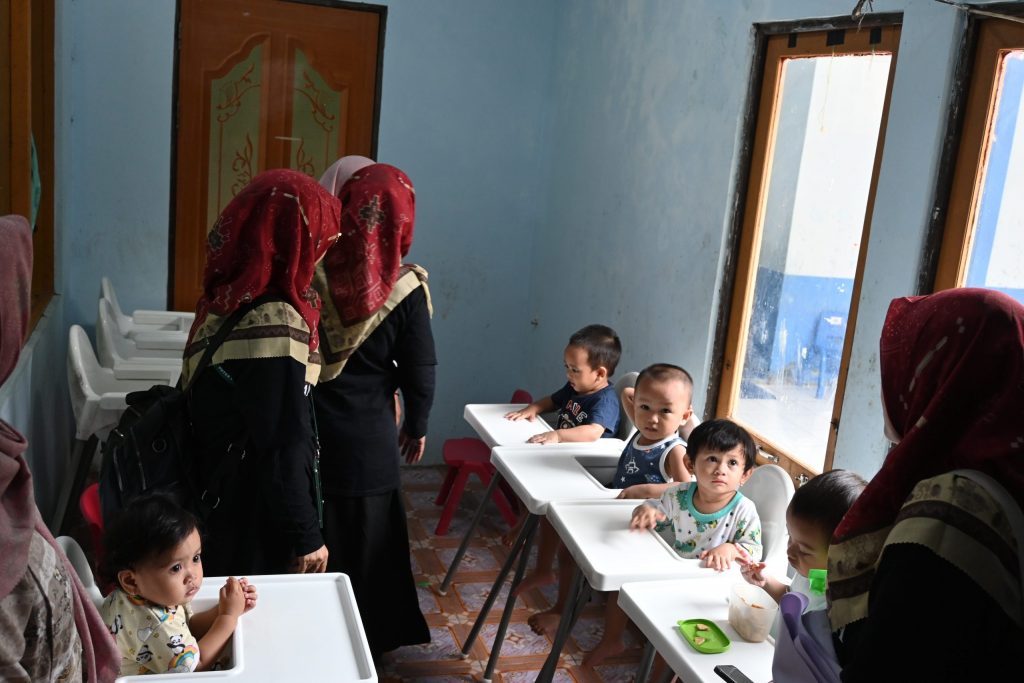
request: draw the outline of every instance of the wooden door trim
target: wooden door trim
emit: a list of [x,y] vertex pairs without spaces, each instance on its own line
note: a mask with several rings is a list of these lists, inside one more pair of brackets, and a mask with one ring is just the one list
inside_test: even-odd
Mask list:
[[[762,216],[767,198],[765,188],[769,179],[776,132],[783,58],[825,56],[834,53],[828,43],[832,30],[819,28],[817,34],[805,33],[776,34],[766,37],[761,68],[762,77],[758,97],[747,181],[743,187],[742,215],[739,224],[733,281],[728,304],[728,321],[714,413],[736,420],[735,412],[740,386],[740,371],[746,348],[746,330],[751,314],[750,307],[756,283],[755,269],[762,233]],[[881,121],[872,171],[872,176],[849,310],[830,429],[824,464],[826,470],[832,465],[842,403],[847,378],[860,289],[870,232],[870,223],[878,177],[901,29],[897,21],[884,26],[865,27],[861,30],[846,30],[843,36],[844,54],[858,54],[881,50],[892,54]],[[794,476],[801,474],[814,475],[812,469],[749,426],[748,428],[767,457],[761,458],[766,461],[776,460]],[[871,42],[873,33],[881,31],[881,42]]]
[[999,74],[997,67],[1002,54],[1008,45],[1017,44],[1024,48],[1024,25],[1006,20],[989,19],[978,22],[976,45],[974,49],[970,80],[963,106],[963,119],[949,189],[949,198],[932,290],[937,291],[961,286],[965,282],[974,233],[974,220],[979,209],[981,182],[979,175],[983,173],[986,157],[989,151],[985,143],[995,119],[994,103]]
[[[171,309],[175,300],[175,262],[178,245],[176,243],[178,171],[178,147],[180,139],[180,118],[179,101],[181,96],[179,78],[181,67],[181,59],[183,0],[177,0],[175,11],[175,47],[173,64],[172,115],[169,212],[168,233],[168,259],[166,293],[166,305]],[[384,42],[388,6],[338,0],[277,0],[283,2],[357,11],[377,15],[377,40],[373,105],[370,142],[370,157],[377,158],[378,148],[383,78]],[[265,150],[266,145],[260,144]]]

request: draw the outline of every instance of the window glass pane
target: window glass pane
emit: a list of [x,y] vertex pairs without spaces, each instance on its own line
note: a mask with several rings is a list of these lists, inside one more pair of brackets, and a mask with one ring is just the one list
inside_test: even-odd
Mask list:
[[765,203],[761,214],[762,230],[753,303],[748,331],[736,417],[783,450],[813,468],[821,469],[826,451],[835,390],[850,304],[891,58],[887,53],[789,59],[784,63]]
[[966,282],[966,286],[994,288],[1006,292],[1024,304],[1024,194],[1019,190],[1024,184],[1024,122],[1022,90],[1024,83],[1024,50],[1014,50],[1003,55],[998,70],[993,122],[987,134],[987,153],[981,179],[981,198],[974,217],[973,240]]

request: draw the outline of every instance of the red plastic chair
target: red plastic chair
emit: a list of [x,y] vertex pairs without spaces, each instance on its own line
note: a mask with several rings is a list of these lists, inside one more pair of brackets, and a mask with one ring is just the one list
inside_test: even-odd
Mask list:
[[103,539],[104,531],[98,483],[93,483],[84,489],[80,497],[79,506],[84,519],[88,526],[94,554],[98,565],[103,555]]
[[[443,458],[448,468],[446,478],[435,501],[436,505],[445,505],[435,531],[436,536],[446,534],[470,475],[475,473],[484,486],[489,486],[495,471],[490,462],[490,449],[481,439],[470,437],[449,439],[443,444]],[[512,502],[515,498],[506,486],[498,485],[491,495],[504,519],[513,527],[519,518]],[[532,403],[532,396],[524,390],[518,388],[510,399],[512,403]]]

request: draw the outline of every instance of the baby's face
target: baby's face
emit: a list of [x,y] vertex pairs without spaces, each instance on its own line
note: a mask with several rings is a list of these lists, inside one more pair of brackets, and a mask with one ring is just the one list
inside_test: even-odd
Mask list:
[[137,593],[156,605],[171,607],[191,602],[202,583],[203,573],[201,558],[201,539],[197,530],[193,530],[175,549],[139,568],[133,572],[138,586]]
[[603,367],[591,368],[588,351],[580,346],[568,345],[564,352],[564,361],[567,379],[576,394],[588,394],[603,388],[607,383],[607,373]]
[[827,559],[830,536],[816,523],[795,516],[787,512],[787,526],[789,534],[789,543],[787,547],[787,555],[789,563],[802,576],[807,577],[810,569],[827,569]]
[[677,379],[660,380],[646,379],[635,388],[633,415],[639,432],[646,445],[659,441],[673,434],[692,414],[690,391],[686,385]]

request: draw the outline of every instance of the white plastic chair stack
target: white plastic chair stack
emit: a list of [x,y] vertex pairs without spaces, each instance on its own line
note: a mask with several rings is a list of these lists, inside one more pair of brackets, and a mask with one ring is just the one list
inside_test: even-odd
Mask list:
[[182,367],[182,355],[180,351],[165,349],[139,349],[134,341],[119,334],[111,305],[108,300],[100,298],[96,330],[97,338],[97,352],[101,366],[114,370],[115,379],[138,379],[165,380],[170,384],[176,383]]
[[101,280],[101,298],[105,299],[110,302],[112,308],[119,321],[119,325],[131,327],[148,328],[170,331],[179,331],[188,332],[196,316],[193,312],[181,311],[169,311],[136,309],[130,317],[124,314],[120,306],[111,280],[104,276]]
[[135,311],[133,316],[125,315],[121,309],[109,278],[103,277],[101,281],[101,298],[108,301],[120,335],[133,340],[139,349],[183,351],[187,337],[194,319],[194,313],[170,311],[151,311],[143,310]]
[[786,551],[788,540],[788,533],[786,527],[786,511],[795,490],[791,477],[781,466],[766,463],[755,468],[748,480],[741,489],[742,493],[754,503],[761,522],[764,553],[763,560],[775,576],[786,576],[788,565]]
[[68,360],[67,368],[69,391],[76,427],[76,438],[71,457],[69,476],[65,476],[58,504],[56,519],[62,530],[67,522],[66,515],[71,497],[79,495],[99,442],[103,441],[120,418],[127,405],[126,398],[128,393],[149,389],[153,384],[170,384],[170,375],[161,379],[117,379],[113,370],[101,367],[97,360],[87,334],[79,325],[72,325],[69,331]]
[[67,557],[71,565],[97,609],[102,605],[103,597],[95,581],[94,576],[88,561],[81,547],[71,536],[59,536],[55,539]]

